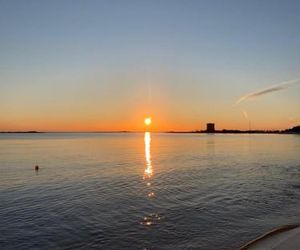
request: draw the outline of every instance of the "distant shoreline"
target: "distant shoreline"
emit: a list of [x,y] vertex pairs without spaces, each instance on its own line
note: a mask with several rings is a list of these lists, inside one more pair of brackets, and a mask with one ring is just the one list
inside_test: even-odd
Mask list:
[[[197,133],[214,134],[300,134],[300,126],[296,126],[294,127],[289,129],[283,130],[243,130],[227,129],[211,131],[204,130],[186,131],[153,131],[153,133],[194,133],[199,134]],[[31,130],[29,131],[0,131],[0,133],[137,133],[146,132],[144,131],[125,131],[127,130],[119,131],[73,131],[75,132],[69,131],[39,131]]]
[[[149,131],[152,133],[157,133],[176,134],[300,134],[300,132],[296,131],[244,131],[226,130],[223,130],[219,131],[210,132],[204,131]],[[37,131],[3,131],[5,132],[0,131],[0,134],[39,134],[70,133],[100,133],[108,133],[106,134],[113,133],[143,133],[146,131],[91,131],[93,132],[87,131],[66,131],[62,132],[50,131],[45,132]]]
[[46,132],[32,131],[0,131],[0,133],[44,133]]
[[169,133],[200,133],[219,134],[300,134],[300,126],[296,126],[294,127],[289,129],[283,130],[237,130],[233,129],[227,130],[229,129],[217,130],[212,131],[202,130],[186,132],[169,131]]
[[252,131],[248,131],[230,130],[222,130],[218,131],[211,132],[203,131],[169,131],[165,133],[183,134],[181,133],[196,134],[300,134],[300,132],[294,131],[262,131],[258,130]]

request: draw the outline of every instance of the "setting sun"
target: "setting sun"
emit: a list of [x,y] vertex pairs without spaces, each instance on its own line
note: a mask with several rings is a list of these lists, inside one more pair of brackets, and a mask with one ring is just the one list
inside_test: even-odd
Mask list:
[[147,117],[146,119],[145,117],[144,124],[147,126],[151,125],[152,122],[151,117]]

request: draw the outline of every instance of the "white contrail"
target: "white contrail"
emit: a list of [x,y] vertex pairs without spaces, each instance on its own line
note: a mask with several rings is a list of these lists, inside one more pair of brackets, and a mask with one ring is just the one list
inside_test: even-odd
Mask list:
[[248,122],[249,128],[249,132],[251,129],[251,122],[249,118],[248,114],[245,110],[241,110],[244,116],[244,117]]
[[282,82],[275,85],[273,85],[262,90],[250,93],[243,96],[238,99],[235,104],[236,105],[246,100],[255,98],[262,95],[273,92],[285,89],[297,83],[300,83],[300,78],[292,80]]
[[247,112],[244,110],[242,110],[242,112],[246,120],[250,120],[249,119]]

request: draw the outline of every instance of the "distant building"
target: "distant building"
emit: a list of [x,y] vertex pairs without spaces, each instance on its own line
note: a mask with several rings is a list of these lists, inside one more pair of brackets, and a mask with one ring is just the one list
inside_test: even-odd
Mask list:
[[215,124],[213,123],[207,123],[207,127],[206,132],[210,133],[214,133],[215,131]]

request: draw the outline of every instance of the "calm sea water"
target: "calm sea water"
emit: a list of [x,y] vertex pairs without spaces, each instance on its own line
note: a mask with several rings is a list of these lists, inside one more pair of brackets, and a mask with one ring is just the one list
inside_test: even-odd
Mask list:
[[[0,134],[0,249],[209,249],[235,249],[247,241],[279,225],[300,222],[300,135],[225,135],[134,133],[122,134],[47,133],[43,134]],[[34,167],[37,163],[41,169],[36,173]]]

